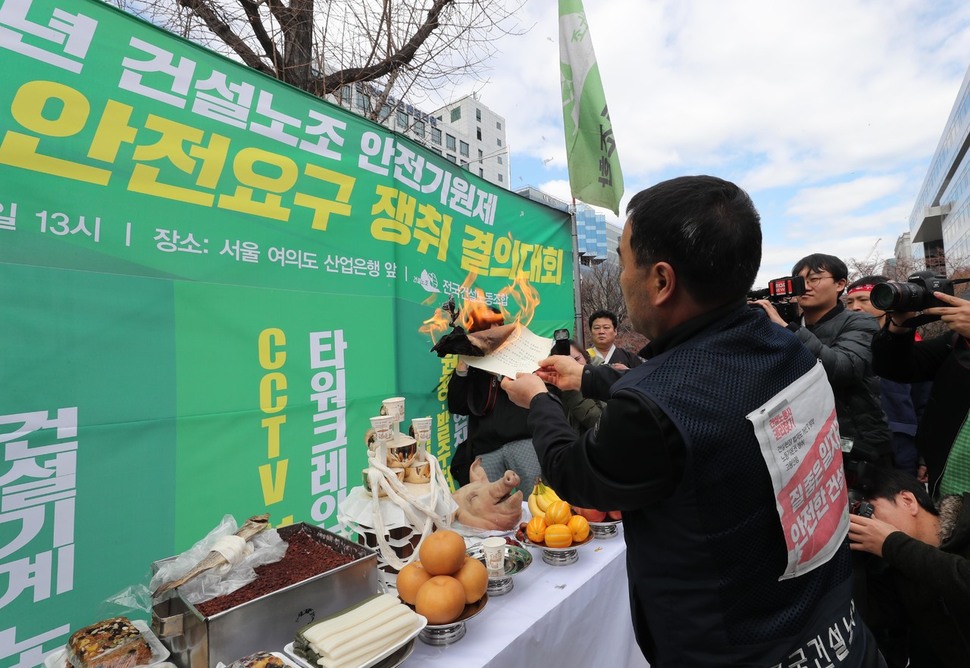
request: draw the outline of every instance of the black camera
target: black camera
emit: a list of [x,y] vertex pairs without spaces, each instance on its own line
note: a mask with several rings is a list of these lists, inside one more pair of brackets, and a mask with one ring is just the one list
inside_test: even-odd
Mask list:
[[940,292],[950,295],[954,294],[954,282],[941,275],[937,275],[930,271],[920,271],[912,274],[908,277],[906,282],[897,282],[891,281],[875,285],[870,294],[870,301],[872,306],[882,311],[893,312],[909,312],[922,311],[928,308],[948,305],[933,296],[934,291]]
[[[805,293],[805,282],[803,276],[790,276],[769,280],[768,288],[750,291],[747,295],[748,301],[766,299],[771,303],[786,322],[794,322],[799,316],[797,305],[792,299]],[[754,309],[761,307],[753,304]]]
[[860,516],[870,518],[873,516],[875,509],[873,505],[867,501],[861,498],[852,498],[853,494],[850,494],[850,513]]
[[553,336],[554,342],[552,353],[554,355],[564,355],[569,356],[571,351],[569,341],[570,337],[568,329],[556,329]]

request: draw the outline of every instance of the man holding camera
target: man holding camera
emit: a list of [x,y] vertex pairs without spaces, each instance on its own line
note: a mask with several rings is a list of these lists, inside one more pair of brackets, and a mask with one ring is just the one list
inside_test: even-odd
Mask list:
[[[926,478],[926,466],[919,463],[919,454],[915,444],[916,430],[928,400],[932,384],[928,382],[916,383],[902,383],[886,378],[880,378],[881,403],[888,420],[892,434],[892,445],[896,468],[907,472],[925,482]],[[864,276],[849,284],[846,289],[845,304],[849,310],[867,313],[875,317],[880,327],[885,326],[889,317],[888,313],[878,308],[872,303],[871,294],[875,287],[889,282],[885,276],[877,275]]]
[[886,327],[875,336],[872,342],[873,366],[876,373],[885,378],[908,383],[932,380],[933,384],[929,401],[916,432],[916,446],[926,463],[931,495],[935,498],[948,494],[970,491],[970,384],[970,301],[939,291],[927,292],[926,297],[932,296],[934,306],[922,309],[922,315],[940,318],[952,332],[922,341],[915,341],[915,312],[892,312]]
[[863,480],[862,493],[874,511],[870,516],[850,515],[850,548],[879,556],[893,571],[900,598],[900,609],[893,611],[907,622],[905,653],[912,668],[965,668],[970,665],[970,493],[942,497],[938,506],[934,505],[922,484],[901,471],[870,468]]
[[803,317],[791,323],[786,322],[768,300],[757,300],[772,321],[791,330],[822,363],[834,393],[841,436],[852,440],[854,457],[867,461],[892,466],[891,435],[886,417],[879,400],[879,382],[871,368],[871,342],[878,329],[875,319],[866,314],[848,310],[839,299],[847,282],[848,271],[845,263],[835,256],[817,253],[801,259],[793,266],[792,275],[804,277],[806,291],[796,299]]

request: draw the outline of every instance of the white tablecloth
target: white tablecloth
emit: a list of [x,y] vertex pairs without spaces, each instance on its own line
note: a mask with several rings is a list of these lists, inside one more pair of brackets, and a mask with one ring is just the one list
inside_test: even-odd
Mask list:
[[457,642],[443,647],[431,646],[419,640],[405,667],[474,668],[488,666],[495,668],[533,668],[537,665],[557,665],[572,668],[642,668],[648,666],[634,639],[630,614],[625,563],[625,544],[622,535],[609,539],[595,539],[579,548],[579,561],[567,566],[551,566],[542,561],[540,548],[529,547],[534,562],[525,570],[514,577],[514,589],[506,595],[491,597],[479,615],[466,622],[467,634]]

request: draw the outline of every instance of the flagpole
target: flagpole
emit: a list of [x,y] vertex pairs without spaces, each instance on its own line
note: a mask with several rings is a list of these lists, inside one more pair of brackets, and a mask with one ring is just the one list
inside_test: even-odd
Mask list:
[[581,292],[581,274],[578,247],[578,236],[576,210],[576,200],[573,196],[570,212],[573,265],[574,301],[574,328],[572,338],[580,345],[585,347],[584,334],[585,331],[582,311]]

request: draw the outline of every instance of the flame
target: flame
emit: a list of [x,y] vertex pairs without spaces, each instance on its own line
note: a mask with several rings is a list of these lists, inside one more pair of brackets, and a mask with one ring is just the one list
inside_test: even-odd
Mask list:
[[[481,288],[475,287],[474,283],[478,276],[475,272],[470,272],[462,284],[460,294],[467,297],[456,295],[455,304],[459,314],[454,324],[459,325],[469,332],[486,328],[493,324],[500,323],[530,325],[540,301],[539,292],[530,284],[527,273],[519,273],[512,284],[501,289],[498,294],[507,297],[506,302],[517,306],[518,310],[513,319],[507,305],[500,303],[496,305],[501,312],[497,315],[486,302],[485,293]],[[452,327],[452,313],[439,306],[430,318],[424,321],[418,331],[429,335],[434,343]]]

